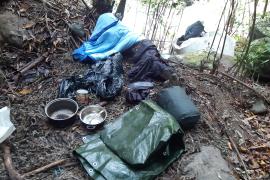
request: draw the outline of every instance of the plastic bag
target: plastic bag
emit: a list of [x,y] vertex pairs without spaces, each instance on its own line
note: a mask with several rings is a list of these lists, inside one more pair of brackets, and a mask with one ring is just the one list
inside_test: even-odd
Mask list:
[[13,124],[10,120],[10,109],[7,107],[3,107],[5,108],[0,109],[0,143],[1,143],[7,139],[15,130],[15,128]]
[[106,100],[112,99],[121,92],[124,83],[124,79],[123,75],[124,71],[122,66],[122,62],[123,58],[121,54],[117,53],[105,61],[100,61],[93,65],[92,66],[85,75],[81,76],[74,76],[70,78],[64,80],[60,83],[58,97],[67,97],[71,98],[74,97],[74,92],[78,89],[87,89],[91,93],[93,93],[103,99],[108,99]]

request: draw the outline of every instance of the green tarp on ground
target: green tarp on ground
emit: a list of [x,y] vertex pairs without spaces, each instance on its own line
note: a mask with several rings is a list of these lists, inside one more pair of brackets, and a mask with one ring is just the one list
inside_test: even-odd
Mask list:
[[121,116],[113,122],[107,125],[99,134],[87,136],[85,140],[85,144],[75,150],[75,155],[79,158],[88,174],[94,179],[136,179],[152,179],[156,176],[161,173],[174,161],[183,153],[184,149],[183,136],[183,132],[176,120],[168,113],[162,109],[152,101],[144,101]]

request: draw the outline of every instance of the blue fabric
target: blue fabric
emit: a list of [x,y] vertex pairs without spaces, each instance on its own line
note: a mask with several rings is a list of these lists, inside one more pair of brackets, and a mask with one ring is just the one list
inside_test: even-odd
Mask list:
[[130,47],[139,41],[139,37],[134,33],[132,32],[125,26],[111,13],[106,13],[101,15],[98,19],[96,26],[89,40],[89,41],[83,43],[81,47],[73,51],[73,58],[82,62],[94,60],[94,61],[106,59],[111,55],[118,52],[122,52]]

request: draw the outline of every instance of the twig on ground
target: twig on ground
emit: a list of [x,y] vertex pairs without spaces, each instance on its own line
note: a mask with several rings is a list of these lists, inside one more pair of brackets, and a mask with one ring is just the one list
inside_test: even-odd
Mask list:
[[9,145],[8,145],[4,142],[5,143],[1,144],[1,149],[3,150],[4,156],[3,154],[4,164],[11,180],[23,180],[23,177],[17,172],[13,166],[12,162],[11,153],[11,149]]
[[52,33],[50,29],[48,23],[48,19],[47,14],[46,12],[45,17],[46,27],[49,33],[50,37],[51,39],[52,37]]
[[36,0],[38,1],[45,4],[51,8],[52,9],[58,11],[62,11],[60,9],[54,6],[49,2],[45,0]]
[[226,73],[219,71],[217,72],[219,73],[233,80],[234,80],[240,84],[246,87],[254,92],[260,97],[264,99],[269,105],[270,103],[270,101],[263,95],[253,88],[248,85],[242,81],[238,79],[237,79],[234,77],[233,77]]
[[257,121],[262,122],[269,124],[270,124],[270,121],[263,120],[257,119]]
[[23,74],[27,71],[33,68],[46,59],[46,57],[48,54],[49,53],[45,53],[45,55],[39,57],[33,61],[32,61],[21,69],[18,71],[22,74]]
[[75,40],[71,34],[70,39],[72,42],[76,47],[77,48],[79,48],[80,47]]
[[226,134],[230,141],[237,154],[237,156],[243,167],[247,178],[247,180],[251,180],[250,179],[247,169],[246,165],[243,160],[237,147],[234,141],[230,136],[228,132],[225,130]]
[[0,75],[1,73],[3,77],[5,82],[6,82],[7,85],[12,94],[16,95],[17,96],[21,96],[19,94],[15,92],[8,82],[7,78],[3,71],[0,69]]
[[61,159],[63,160],[59,160],[44,166],[29,172],[22,175],[23,178],[29,176],[45,171],[49,169],[58,165],[62,164],[68,160],[66,159]]

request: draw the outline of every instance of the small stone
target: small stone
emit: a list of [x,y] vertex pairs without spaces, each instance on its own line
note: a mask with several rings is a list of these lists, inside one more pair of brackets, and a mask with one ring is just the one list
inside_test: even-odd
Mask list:
[[73,34],[76,36],[78,36],[82,38],[86,36],[85,35],[83,24],[76,23],[72,23],[74,24],[69,25],[70,30],[72,33]]
[[251,111],[252,113],[257,114],[263,114],[267,112],[267,109],[266,105],[265,105],[263,100],[257,100],[252,106]]

